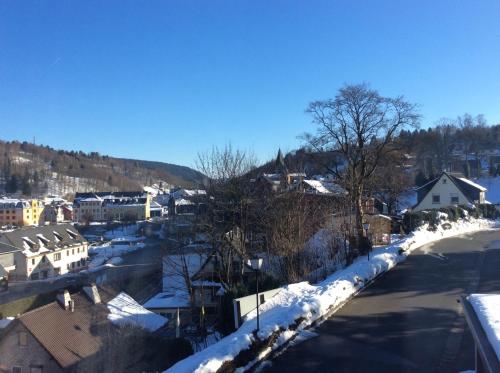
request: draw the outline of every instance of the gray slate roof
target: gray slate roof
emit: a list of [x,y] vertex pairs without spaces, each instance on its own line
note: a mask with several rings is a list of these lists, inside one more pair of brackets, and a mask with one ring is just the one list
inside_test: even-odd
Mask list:
[[[29,249],[35,253],[44,247],[50,250],[55,250],[62,249],[69,246],[86,242],[85,238],[70,224],[63,224],[59,225],[49,225],[37,227],[26,227],[7,232],[0,233],[0,251],[9,249],[11,251],[15,251],[13,246],[23,251],[26,247],[26,238],[35,245]],[[43,240],[43,245],[39,242]]]

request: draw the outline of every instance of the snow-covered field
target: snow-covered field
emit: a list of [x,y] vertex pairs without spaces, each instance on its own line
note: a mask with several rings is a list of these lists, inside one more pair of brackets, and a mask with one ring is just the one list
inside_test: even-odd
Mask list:
[[[434,232],[428,231],[426,225],[402,239],[386,247],[381,247],[374,250],[368,262],[367,257],[360,257],[350,266],[334,273],[318,284],[311,284],[303,282],[288,285],[279,293],[265,303],[260,308],[260,323],[261,327],[257,337],[261,340],[265,340],[275,333],[280,335],[273,346],[261,352],[254,362],[250,363],[240,371],[250,368],[273,350],[293,339],[303,330],[314,323],[319,322],[344,304],[369,282],[402,261],[415,249],[421,246],[444,238],[494,227],[496,223],[482,219],[470,219],[452,223],[450,229],[445,229],[441,226]],[[216,372],[224,362],[232,360],[242,351],[249,348],[256,339],[254,332],[256,312],[255,310],[248,315],[246,320],[238,330],[222,339],[217,343],[179,362],[170,368],[167,372]]]
[[486,196],[486,200],[494,204],[500,204],[500,176],[495,177],[483,177],[472,180],[476,183],[486,188],[487,188]]
[[500,361],[500,295],[496,294],[472,294],[467,298],[473,307],[478,318],[496,354],[499,361]]
[[142,241],[146,238],[134,236],[138,230],[138,224],[132,224],[108,231],[104,233],[104,238],[112,240],[101,245],[91,246],[88,251],[91,259],[88,265],[89,270],[95,270],[105,264],[119,265],[122,261],[121,256],[144,248],[146,246]]
[[[89,248],[89,254],[91,255],[91,259],[88,266],[89,270],[102,265],[111,260],[111,264],[117,265],[121,263],[121,260],[117,260],[118,258],[121,259],[122,255],[136,251],[141,249],[147,246],[142,242],[136,242],[131,245],[126,244],[120,244],[115,240],[108,243],[98,246],[94,246]],[[113,244],[114,241],[117,244]]]

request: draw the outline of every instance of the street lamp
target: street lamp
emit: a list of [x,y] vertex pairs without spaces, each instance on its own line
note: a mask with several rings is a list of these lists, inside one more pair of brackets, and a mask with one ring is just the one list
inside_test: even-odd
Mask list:
[[257,331],[258,333],[260,329],[259,310],[259,291],[258,287],[259,273],[260,269],[262,268],[263,260],[262,258],[256,258],[258,257],[247,260],[247,265],[255,271],[256,275],[256,298],[257,320]]
[[364,224],[363,222],[363,227],[365,231],[366,236],[368,243],[369,246],[367,251],[368,253],[368,262],[370,259],[370,254],[371,244],[369,238],[369,234],[368,232],[370,227],[370,223],[369,222],[365,222]]

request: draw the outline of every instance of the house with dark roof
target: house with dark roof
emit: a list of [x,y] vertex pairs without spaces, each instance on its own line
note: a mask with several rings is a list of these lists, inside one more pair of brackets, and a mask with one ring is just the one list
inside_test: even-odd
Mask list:
[[10,322],[0,333],[0,372],[96,372],[103,371],[107,372],[140,371],[147,370],[149,347],[145,343],[145,338],[151,337],[150,330],[141,325],[141,317],[161,318],[155,314],[146,315],[147,311],[126,294],[122,293],[118,294],[111,289],[88,285],[78,293],[70,294],[67,290],[57,296],[56,301],[22,314]]
[[412,211],[419,211],[433,209],[455,205],[480,204],[487,202],[485,196],[487,189],[480,185],[475,183],[459,174],[455,174],[443,172],[440,176],[420,187],[416,190],[417,194],[417,203],[412,209]]
[[15,263],[15,254],[21,250],[11,245],[6,243],[0,242],[0,279],[3,278],[8,279],[9,273],[14,272],[15,268],[16,268]]
[[62,224],[60,225],[49,225],[37,227],[27,227],[0,233],[0,263],[9,273],[9,277],[21,280],[31,279],[32,280],[43,279],[79,270],[86,268],[88,253],[88,242],[71,224]]

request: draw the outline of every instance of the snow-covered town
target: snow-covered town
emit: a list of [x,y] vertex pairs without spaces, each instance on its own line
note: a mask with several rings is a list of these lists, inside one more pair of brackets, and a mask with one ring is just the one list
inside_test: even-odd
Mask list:
[[375,2],[183,1],[157,2],[29,1],[0,3],[0,348],[0,373],[209,373],[400,372],[500,373],[500,88],[497,75],[500,2],[399,2],[384,0]]

